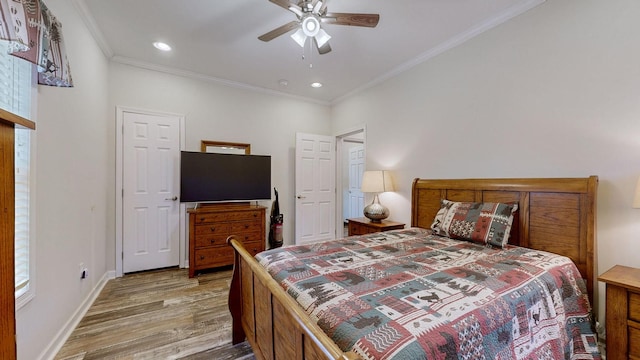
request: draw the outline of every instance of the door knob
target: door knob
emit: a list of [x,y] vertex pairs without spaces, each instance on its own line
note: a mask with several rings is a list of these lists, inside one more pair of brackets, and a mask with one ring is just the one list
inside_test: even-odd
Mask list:
[[298,194],[297,199],[303,199],[307,197],[300,195],[299,195]]
[[178,198],[179,197],[175,196],[171,198],[165,198],[166,201],[170,200],[172,201],[176,201]]

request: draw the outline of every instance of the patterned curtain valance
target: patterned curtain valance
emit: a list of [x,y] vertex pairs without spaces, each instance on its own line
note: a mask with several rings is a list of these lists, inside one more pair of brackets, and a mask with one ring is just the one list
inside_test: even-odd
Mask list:
[[10,41],[9,50],[10,54],[24,59],[31,62],[38,67],[38,84],[65,87],[73,87],[73,82],[62,36],[62,25],[49,10],[42,0],[0,0],[0,39]]

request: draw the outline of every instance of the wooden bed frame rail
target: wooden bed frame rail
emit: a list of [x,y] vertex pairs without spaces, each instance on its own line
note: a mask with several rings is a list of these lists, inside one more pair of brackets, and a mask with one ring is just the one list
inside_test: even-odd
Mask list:
[[336,359],[351,360],[361,358],[352,352],[343,352],[308,316],[300,307],[243,247],[241,242],[232,235],[226,240],[235,250],[235,262],[228,303],[233,319],[232,344],[238,344],[246,339],[251,346],[257,359]]
[[[597,309],[595,292],[596,257],[596,196],[598,179],[595,175],[584,178],[479,179],[447,180],[435,180],[415,179],[412,188],[412,226],[429,228],[440,206],[441,198],[456,201],[491,202],[517,202],[520,208],[514,219],[510,240],[511,244],[564,255],[572,259],[587,282],[588,295],[593,309]],[[360,359],[354,352],[344,352],[323,332],[241,244],[231,235],[226,242],[235,249],[235,263],[229,298],[229,306],[233,319],[233,344],[247,340],[253,348],[256,358],[261,360],[284,359]]]

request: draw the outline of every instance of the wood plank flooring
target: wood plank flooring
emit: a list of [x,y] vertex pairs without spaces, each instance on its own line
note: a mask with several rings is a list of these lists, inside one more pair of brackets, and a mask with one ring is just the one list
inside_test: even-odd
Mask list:
[[211,272],[189,279],[187,270],[176,268],[131,274],[109,281],[55,358],[59,360],[118,359],[182,359],[197,360],[212,359],[229,360],[233,359],[256,360],[247,342],[231,346],[231,317],[228,310],[227,301],[231,270]]

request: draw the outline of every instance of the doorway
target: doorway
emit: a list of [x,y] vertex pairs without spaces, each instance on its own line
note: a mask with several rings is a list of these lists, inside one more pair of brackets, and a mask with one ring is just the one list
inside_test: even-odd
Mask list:
[[340,134],[336,135],[337,159],[336,164],[337,186],[336,193],[337,197],[336,222],[341,225],[336,227],[338,231],[337,236],[339,238],[347,235],[346,227],[347,219],[352,218],[362,217],[364,205],[364,194],[360,191],[362,177],[366,164],[366,153],[365,128],[363,124],[362,126],[341,132]]

